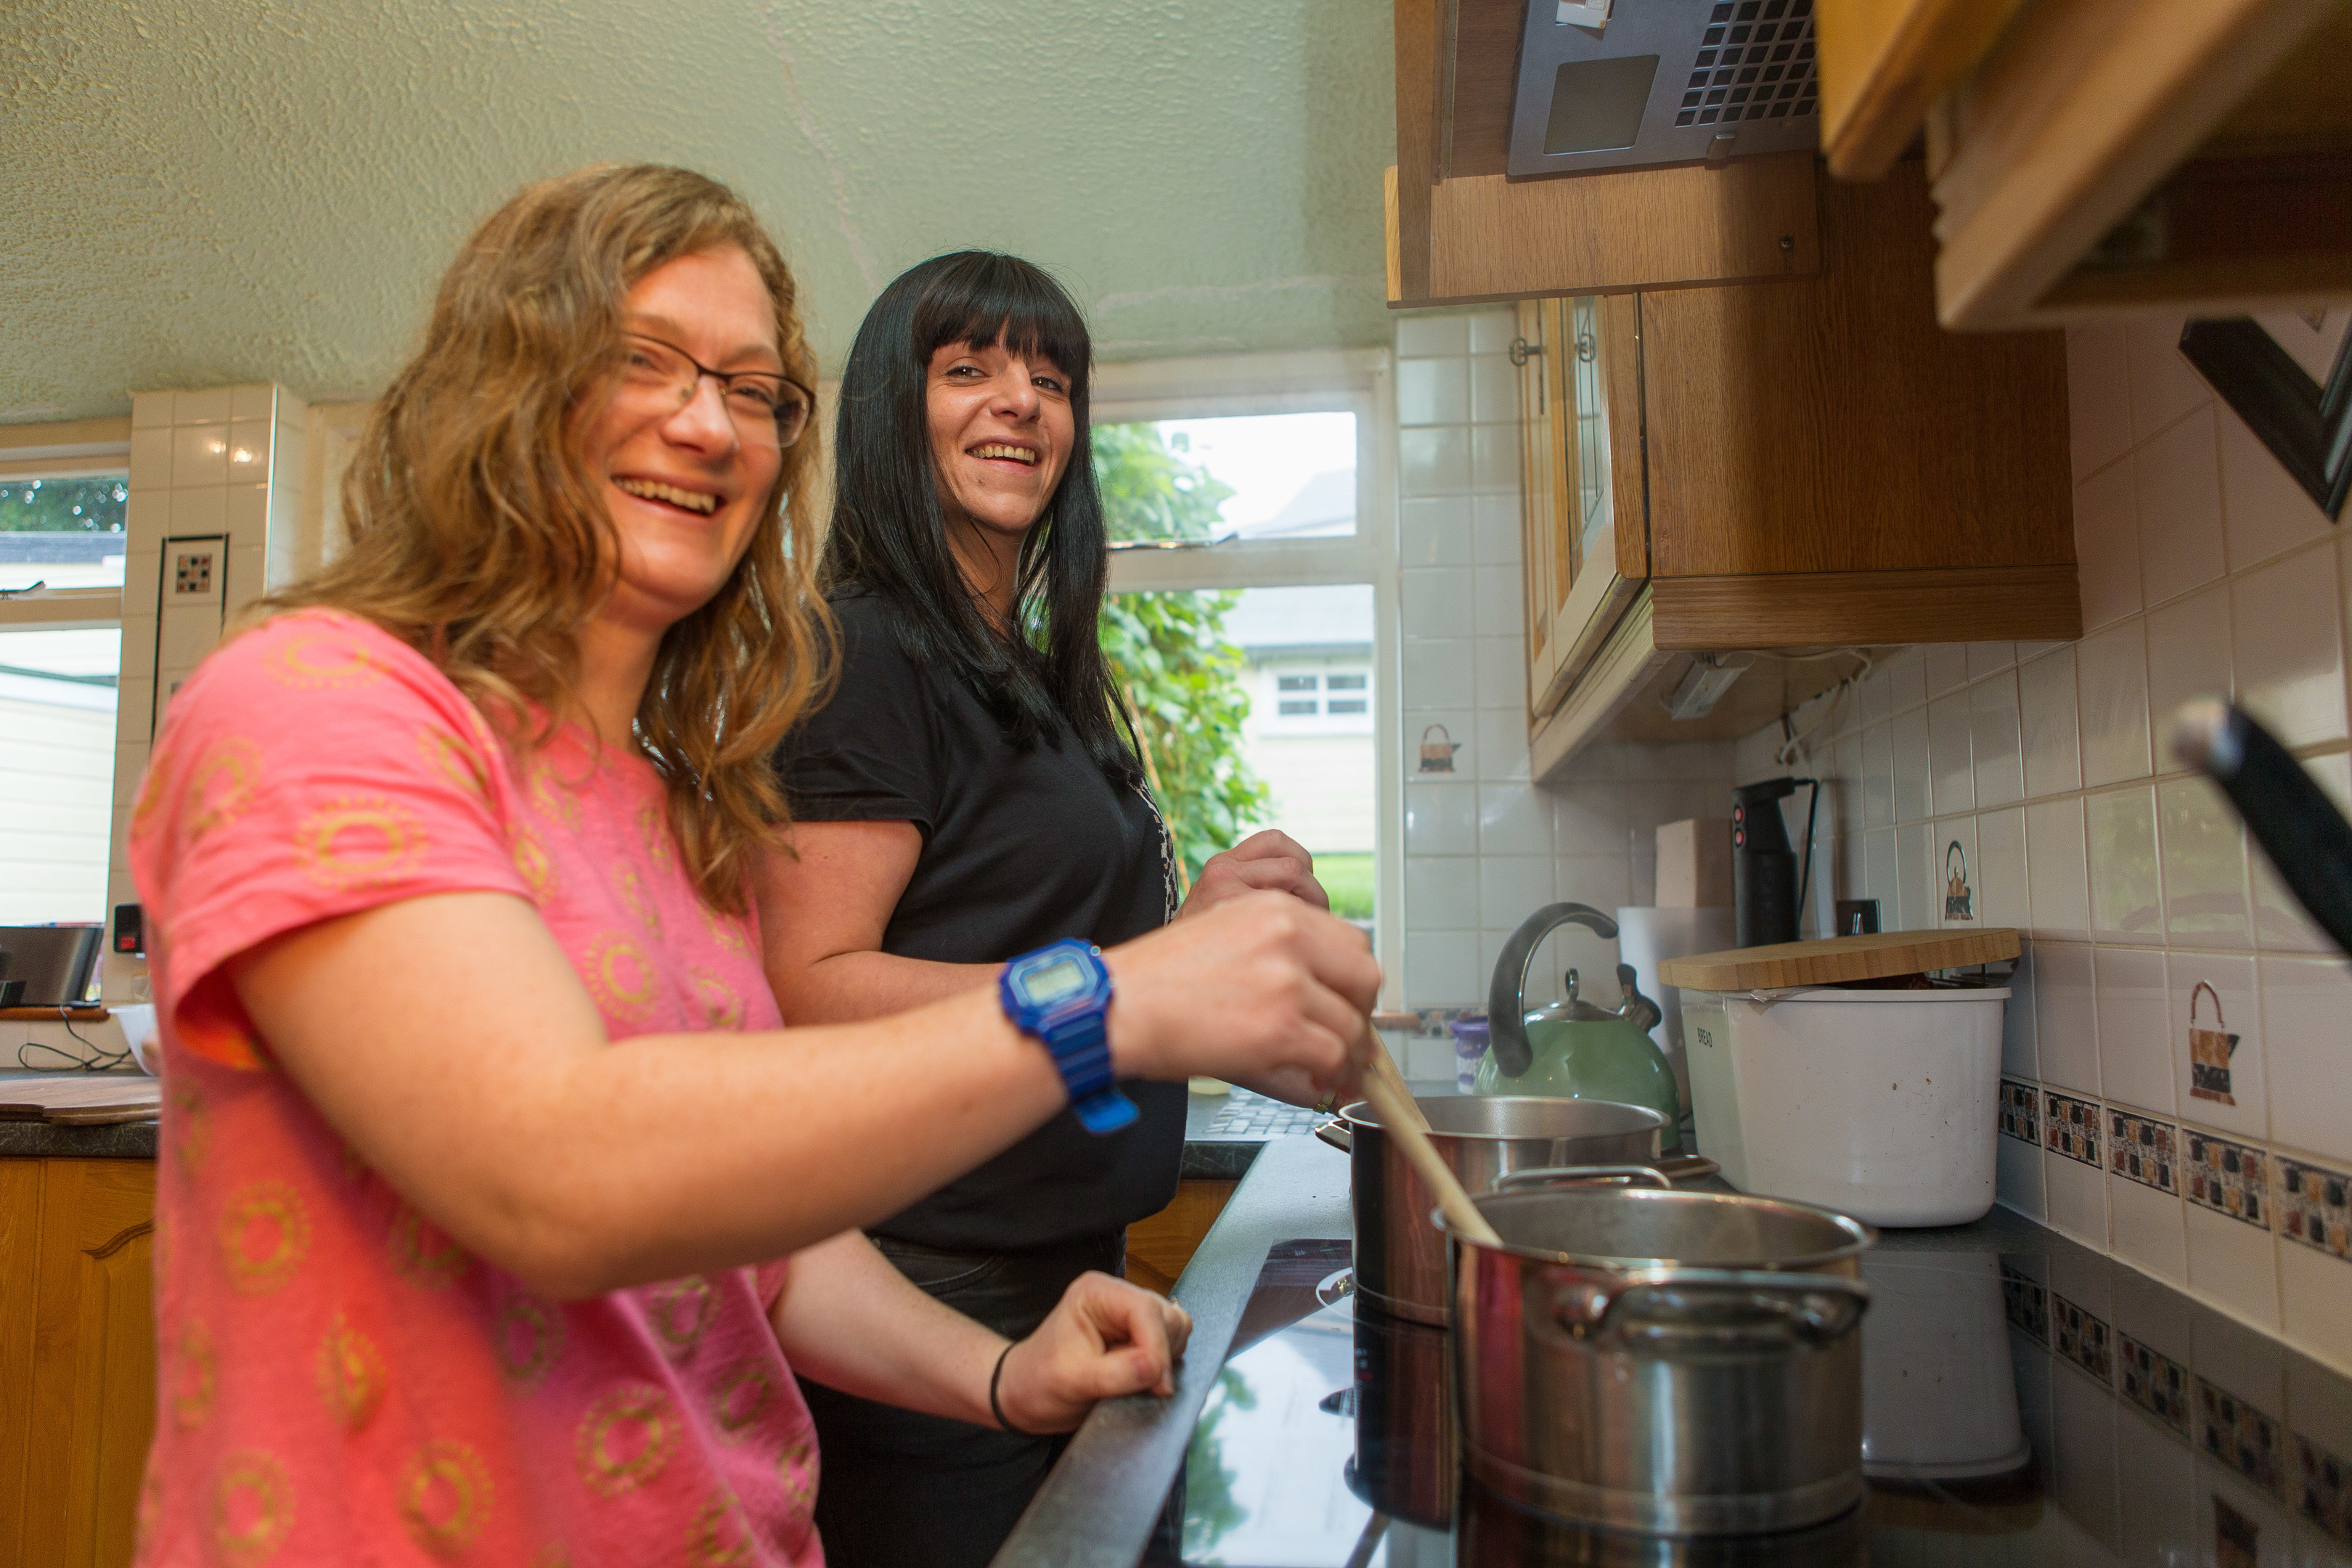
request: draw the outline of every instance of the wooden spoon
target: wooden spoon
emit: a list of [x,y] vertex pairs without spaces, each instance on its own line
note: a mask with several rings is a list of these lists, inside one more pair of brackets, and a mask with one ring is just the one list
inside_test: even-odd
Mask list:
[[1430,1189],[1449,1223],[1462,1237],[1485,1245],[1501,1247],[1501,1239],[1475,1207],[1446,1162],[1429,1141],[1426,1122],[1411,1095],[1390,1083],[1396,1071],[1391,1062],[1385,1076],[1377,1069],[1386,1059],[1385,1050],[1376,1047],[1375,1070],[1365,1079],[1363,1086],[1368,1101],[1378,1115],[1384,1131],[1397,1141],[1407,1159]]

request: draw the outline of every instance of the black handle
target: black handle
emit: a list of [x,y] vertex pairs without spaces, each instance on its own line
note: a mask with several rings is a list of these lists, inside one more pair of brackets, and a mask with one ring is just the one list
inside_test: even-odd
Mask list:
[[2311,776],[2277,740],[2241,709],[2209,699],[2183,706],[2178,717],[2172,741],[2175,755],[2205,772],[2222,789],[2289,889],[2313,920],[2339,948],[2352,954],[2352,826]]
[[1526,977],[1535,949],[1550,931],[1569,922],[1584,925],[1606,940],[1615,940],[1619,927],[1611,917],[1586,905],[1564,902],[1547,906],[1528,917],[1513,933],[1499,956],[1490,982],[1488,1016],[1490,1048],[1501,1076],[1519,1077],[1532,1066],[1532,1048],[1524,1030]]

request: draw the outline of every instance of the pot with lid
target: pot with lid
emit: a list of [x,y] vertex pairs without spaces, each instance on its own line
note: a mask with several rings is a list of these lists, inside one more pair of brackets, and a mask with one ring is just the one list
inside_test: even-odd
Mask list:
[[1811,1205],[1686,1189],[1586,1186],[1494,1192],[1475,1201],[1502,1242],[1499,1247],[1454,1237],[1454,1377],[1466,1470],[1480,1483],[1521,1504],[1558,1518],[1652,1535],[1706,1536],[1792,1530],[1839,1517],[1864,1499],[1860,1321],[1869,1297],[1857,1263],[1874,1234],[1853,1219]]

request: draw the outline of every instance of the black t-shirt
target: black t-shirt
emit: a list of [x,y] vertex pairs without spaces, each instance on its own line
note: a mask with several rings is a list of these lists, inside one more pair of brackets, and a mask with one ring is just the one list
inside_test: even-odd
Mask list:
[[[895,640],[882,600],[854,589],[835,597],[842,658],[837,691],[776,752],[778,768],[800,821],[906,820],[923,836],[917,865],[883,934],[882,952],[907,957],[962,963],[1000,963],[1066,937],[1108,947],[1160,927],[1170,916],[1171,894],[1159,816],[1139,791],[1108,779],[1069,731],[1024,749],[1013,747],[975,693],[948,668],[919,667]],[[993,1160],[877,1226],[873,1233],[943,1249],[989,1251],[1045,1246],[1111,1231],[1161,1209],[1173,1197],[1181,1163],[1186,1094],[1182,1084],[1129,1082],[1122,1086],[1141,1110],[1137,1122],[1104,1137],[1088,1133],[1067,1109]]]

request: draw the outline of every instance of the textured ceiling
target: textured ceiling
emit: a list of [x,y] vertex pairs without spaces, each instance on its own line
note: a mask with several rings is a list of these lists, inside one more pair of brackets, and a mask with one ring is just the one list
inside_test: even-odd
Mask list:
[[0,26],[0,423],[121,413],[131,390],[279,380],[311,399],[365,395],[384,383],[419,327],[432,284],[464,233],[520,182],[602,158],[680,162],[736,184],[768,219],[802,279],[825,368],[837,368],[866,302],[900,268],[943,249],[976,245],[1018,251],[1054,268],[1089,313],[1103,359],[1383,342],[1379,172],[1393,156],[1389,5],[1383,0],[5,0]]

